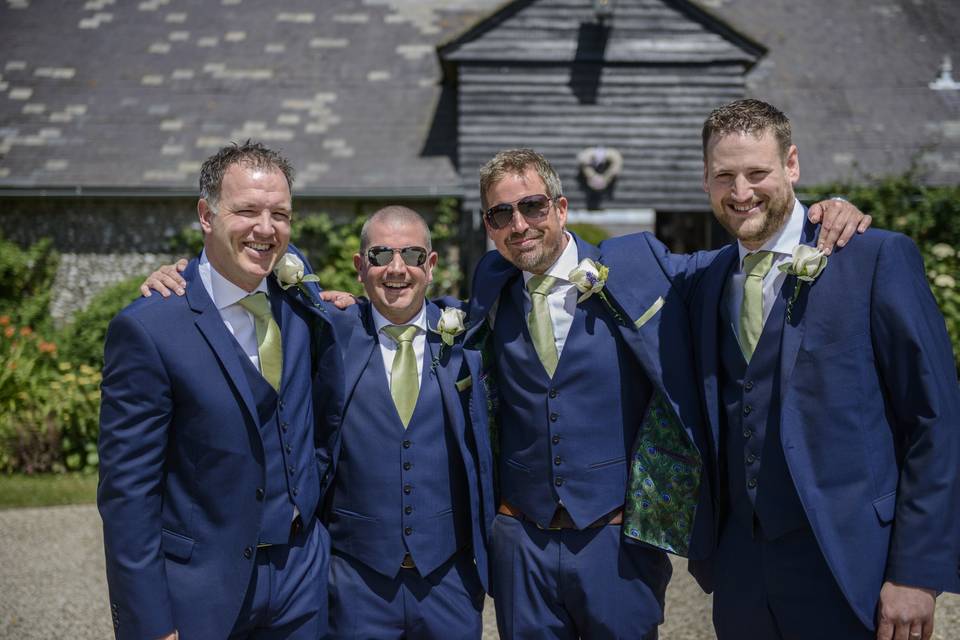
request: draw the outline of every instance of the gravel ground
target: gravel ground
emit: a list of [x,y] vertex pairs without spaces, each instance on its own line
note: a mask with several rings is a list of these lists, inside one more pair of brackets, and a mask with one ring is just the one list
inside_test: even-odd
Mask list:
[[[94,505],[0,511],[0,532],[3,542],[0,549],[0,639],[49,640],[69,637],[75,640],[109,640],[112,635],[105,580],[100,520]],[[685,562],[675,562],[674,578],[667,593],[666,623],[661,627],[660,640],[709,640],[713,637],[709,612],[710,602],[685,571]],[[956,640],[960,635],[960,596],[946,594],[939,599],[936,618],[935,640]],[[488,601],[485,610],[485,640],[497,639],[492,602]]]

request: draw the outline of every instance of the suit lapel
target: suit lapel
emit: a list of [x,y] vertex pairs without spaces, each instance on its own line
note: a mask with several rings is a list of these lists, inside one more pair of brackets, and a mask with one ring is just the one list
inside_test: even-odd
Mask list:
[[[783,399],[789,387],[789,383],[806,327],[804,310],[810,290],[815,283],[802,283],[793,275],[787,277],[781,289],[781,297],[785,298],[788,304],[797,286],[802,287],[797,298],[792,307],[791,317],[790,321],[784,320],[784,324],[781,347],[780,398]],[[805,223],[801,243],[807,245],[814,246],[817,240],[820,227],[811,223],[805,214]]]
[[520,270],[507,261],[497,251],[490,251],[482,260],[474,276],[474,285],[471,297],[467,321],[467,330],[464,343],[472,342],[487,319],[490,312],[496,305],[504,288],[508,286],[512,279],[520,276]]
[[[438,382],[445,412],[450,424],[454,426],[458,441],[462,441],[464,433],[463,411],[456,388],[456,377],[460,370],[463,356],[461,345],[456,342],[452,347],[444,345],[439,334],[430,329],[437,326],[440,316],[440,309],[432,303],[427,302],[427,348],[424,354],[424,371],[422,384],[426,383],[429,376],[435,376]],[[434,361],[438,362],[437,366],[431,366]]]
[[360,303],[363,307],[359,315],[361,326],[356,327],[351,334],[349,342],[344,352],[344,411],[351,400],[354,389],[370,359],[379,347],[379,340],[375,330],[369,303]]
[[182,276],[187,280],[186,294],[187,302],[191,309],[198,314],[195,320],[195,324],[224,368],[231,382],[238,392],[251,417],[258,421],[258,413],[255,401],[244,371],[242,362],[235,346],[235,339],[227,329],[219,312],[206,290],[197,270],[198,262],[194,259]]
[[699,285],[703,295],[699,302],[699,321],[694,328],[695,334],[694,339],[700,346],[696,353],[707,417],[711,429],[714,454],[718,456],[719,430],[720,421],[719,414],[718,367],[719,363],[719,332],[727,329],[722,319],[721,306],[724,302],[723,293],[739,256],[735,243],[724,248],[704,275],[703,280]]

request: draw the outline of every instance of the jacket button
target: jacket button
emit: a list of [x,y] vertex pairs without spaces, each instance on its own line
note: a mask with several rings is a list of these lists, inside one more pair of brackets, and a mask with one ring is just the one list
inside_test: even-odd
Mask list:
[[246,559],[250,559],[252,557],[253,553],[252,547],[249,546],[244,549],[243,554],[243,555]]
[[409,506],[409,505],[404,508],[404,513],[408,515],[410,515],[411,514],[413,510],[412,506]]
[[402,444],[403,448],[407,449],[410,448],[411,444],[412,443],[408,440],[404,440]]
[[255,493],[256,495],[256,499],[261,502],[264,498],[265,494],[265,492],[263,488],[257,488]]
[[751,464],[755,462],[757,458],[756,457],[753,453],[752,453],[747,456],[746,460],[748,464]]
[[557,413],[551,413],[549,417],[550,421],[552,422],[556,422],[558,418],[559,417]]
[[747,380],[744,384],[744,388],[748,391],[752,390],[754,386],[754,382]]
[[549,392],[549,397],[552,399],[557,397],[558,393],[556,389],[552,388]]
[[284,422],[282,423],[281,424],[281,428],[283,432],[287,432],[289,427],[288,423]]
[[412,466],[412,464],[408,461],[407,461],[403,463],[403,469],[406,470],[410,470]]
[[562,460],[560,456],[556,456],[553,461],[555,465],[559,466],[562,462]]
[[554,435],[551,440],[554,445],[559,444],[561,439],[560,436],[556,435]]
[[285,449],[286,453],[290,454],[292,452],[292,448],[290,444],[285,445]]
[[743,414],[745,415],[749,415],[749,414],[752,410],[752,406],[748,404],[743,407]]
[[403,486],[403,493],[407,495],[409,495],[410,494],[412,490],[412,486],[408,484]]
[[752,430],[748,428],[745,428],[742,433],[742,434],[745,439],[749,439],[753,434]]
[[298,494],[298,489],[299,488],[296,487],[292,488],[292,494],[293,496],[297,496]]
[[295,467],[293,465],[289,465],[291,466],[288,466],[288,471],[290,475],[293,475],[295,471]]
[[751,478],[748,482],[748,487],[752,489],[756,487],[757,485],[757,479],[755,478]]
[[278,405],[281,410],[285,408],[285,405],[283,399],[279,400]]
[[412,534],[412,528],[410,527],[405,527],[404,530],[404,535],[409,536]]
[[554,481],[555,486],[560,487],[558,486],[562,486],[564,482],[564,478],[562,477],[556,477]]

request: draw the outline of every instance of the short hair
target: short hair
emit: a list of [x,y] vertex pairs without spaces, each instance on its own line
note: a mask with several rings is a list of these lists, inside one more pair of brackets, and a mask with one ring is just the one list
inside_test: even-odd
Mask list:
[[486,199],[486,191],[493,185],[508,175],[522,175],[529,169],[533,168],[544,183],[549,198],[553,199],[562,196],[562,187],[560,179],[553,167],[542,154],[528,148],[501,150],[480,169],[480,187],[481,203],[484,210],[490,206]]
[[426,249],[432,252],[430,229],[423,217],[413,209],[399,205],[388,205],[374,212],[363,224],[360,234],[360,254],[364,255],[369,245],[369,227],[373,224],[378,222],[394,225],[418,225],[422,227],[426,243]]
[[712,136],[734,133],[748,133],[760,138],[768,129],[774,133],[782,156],[785,161],[792,143],[792,134],[790,121],[785,114],[775,107],[763,101],[754,99],[740,99],[724,105],[713,110],[704,122],[702,132],[703,157],[706,161],[707,147]]
[[230,143],[205,160],[201,168],[199,181],[200,197],[206,200],[210,208],[215,208],[220,196],[223,178],[228,169],[234,165],[240,165],[254,169],[276,169],[283,173],[291,193],[294,180],[294,171],[289,161],[282,155],[258,142],[248,140],[241,144],[234,142]]

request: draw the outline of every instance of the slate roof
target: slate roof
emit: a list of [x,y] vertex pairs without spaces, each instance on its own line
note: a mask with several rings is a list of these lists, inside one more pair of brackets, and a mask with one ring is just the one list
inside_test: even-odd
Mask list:
[[[249,137],[261,139],[286,151],[300,171],[295,191],[303,195],[413,196],[460,194],[473,187],[475,175],[457,176],[457,104],[454,88],[444,87],[436,45],[449,42],[511,3],[497,0],[91,0],[63,3],[52,0],[0,0],[0,192],[149,192],[194,194],[199,162],[224,142]],[[851,2],[823,0],[696,0],[697,4],[769,50],[748,76],[748,93],[777,103],[792,117],[801,151],[802,180],[806,185],[838,177],[901,170],[919,151],[933,182],[960,182],[960,90],[931,91],[944,55],[951,55],[960,80],[960,4],[954,0],[879,0]],[[623,43],[607,53],[627,56],[639,53]],[[464,47],[456,55],[481,55]]]
[[435,47],[437,42],[467,27],[497,5],[493,0],[218,0],[97,0],[63,3],[52,0],[0,0],[0,189],[23,188],[98,191],[124,190],[195,193],[200,162],[227,141],[254,137],[283,150],[298,168],[296,193],[330,195],[418,195],[460,193],[447,133],[455,131],[453,103],[445,102],[436,118],[442,76]]
[[694,0],[766,46],[769,54],[747,75],[747,94],[779,105],[792,120],[795,140],[800,150],[801,184],[813,185],[838,179],[890,174],[906,170],[915,158],[924,168],[924,177],[931,183],[960,183],[960,90],[933,91],[929,86],[940,74],[944,55],[952,58],[954,79],[960,82],[960,3],[955,0],[803,0]]

